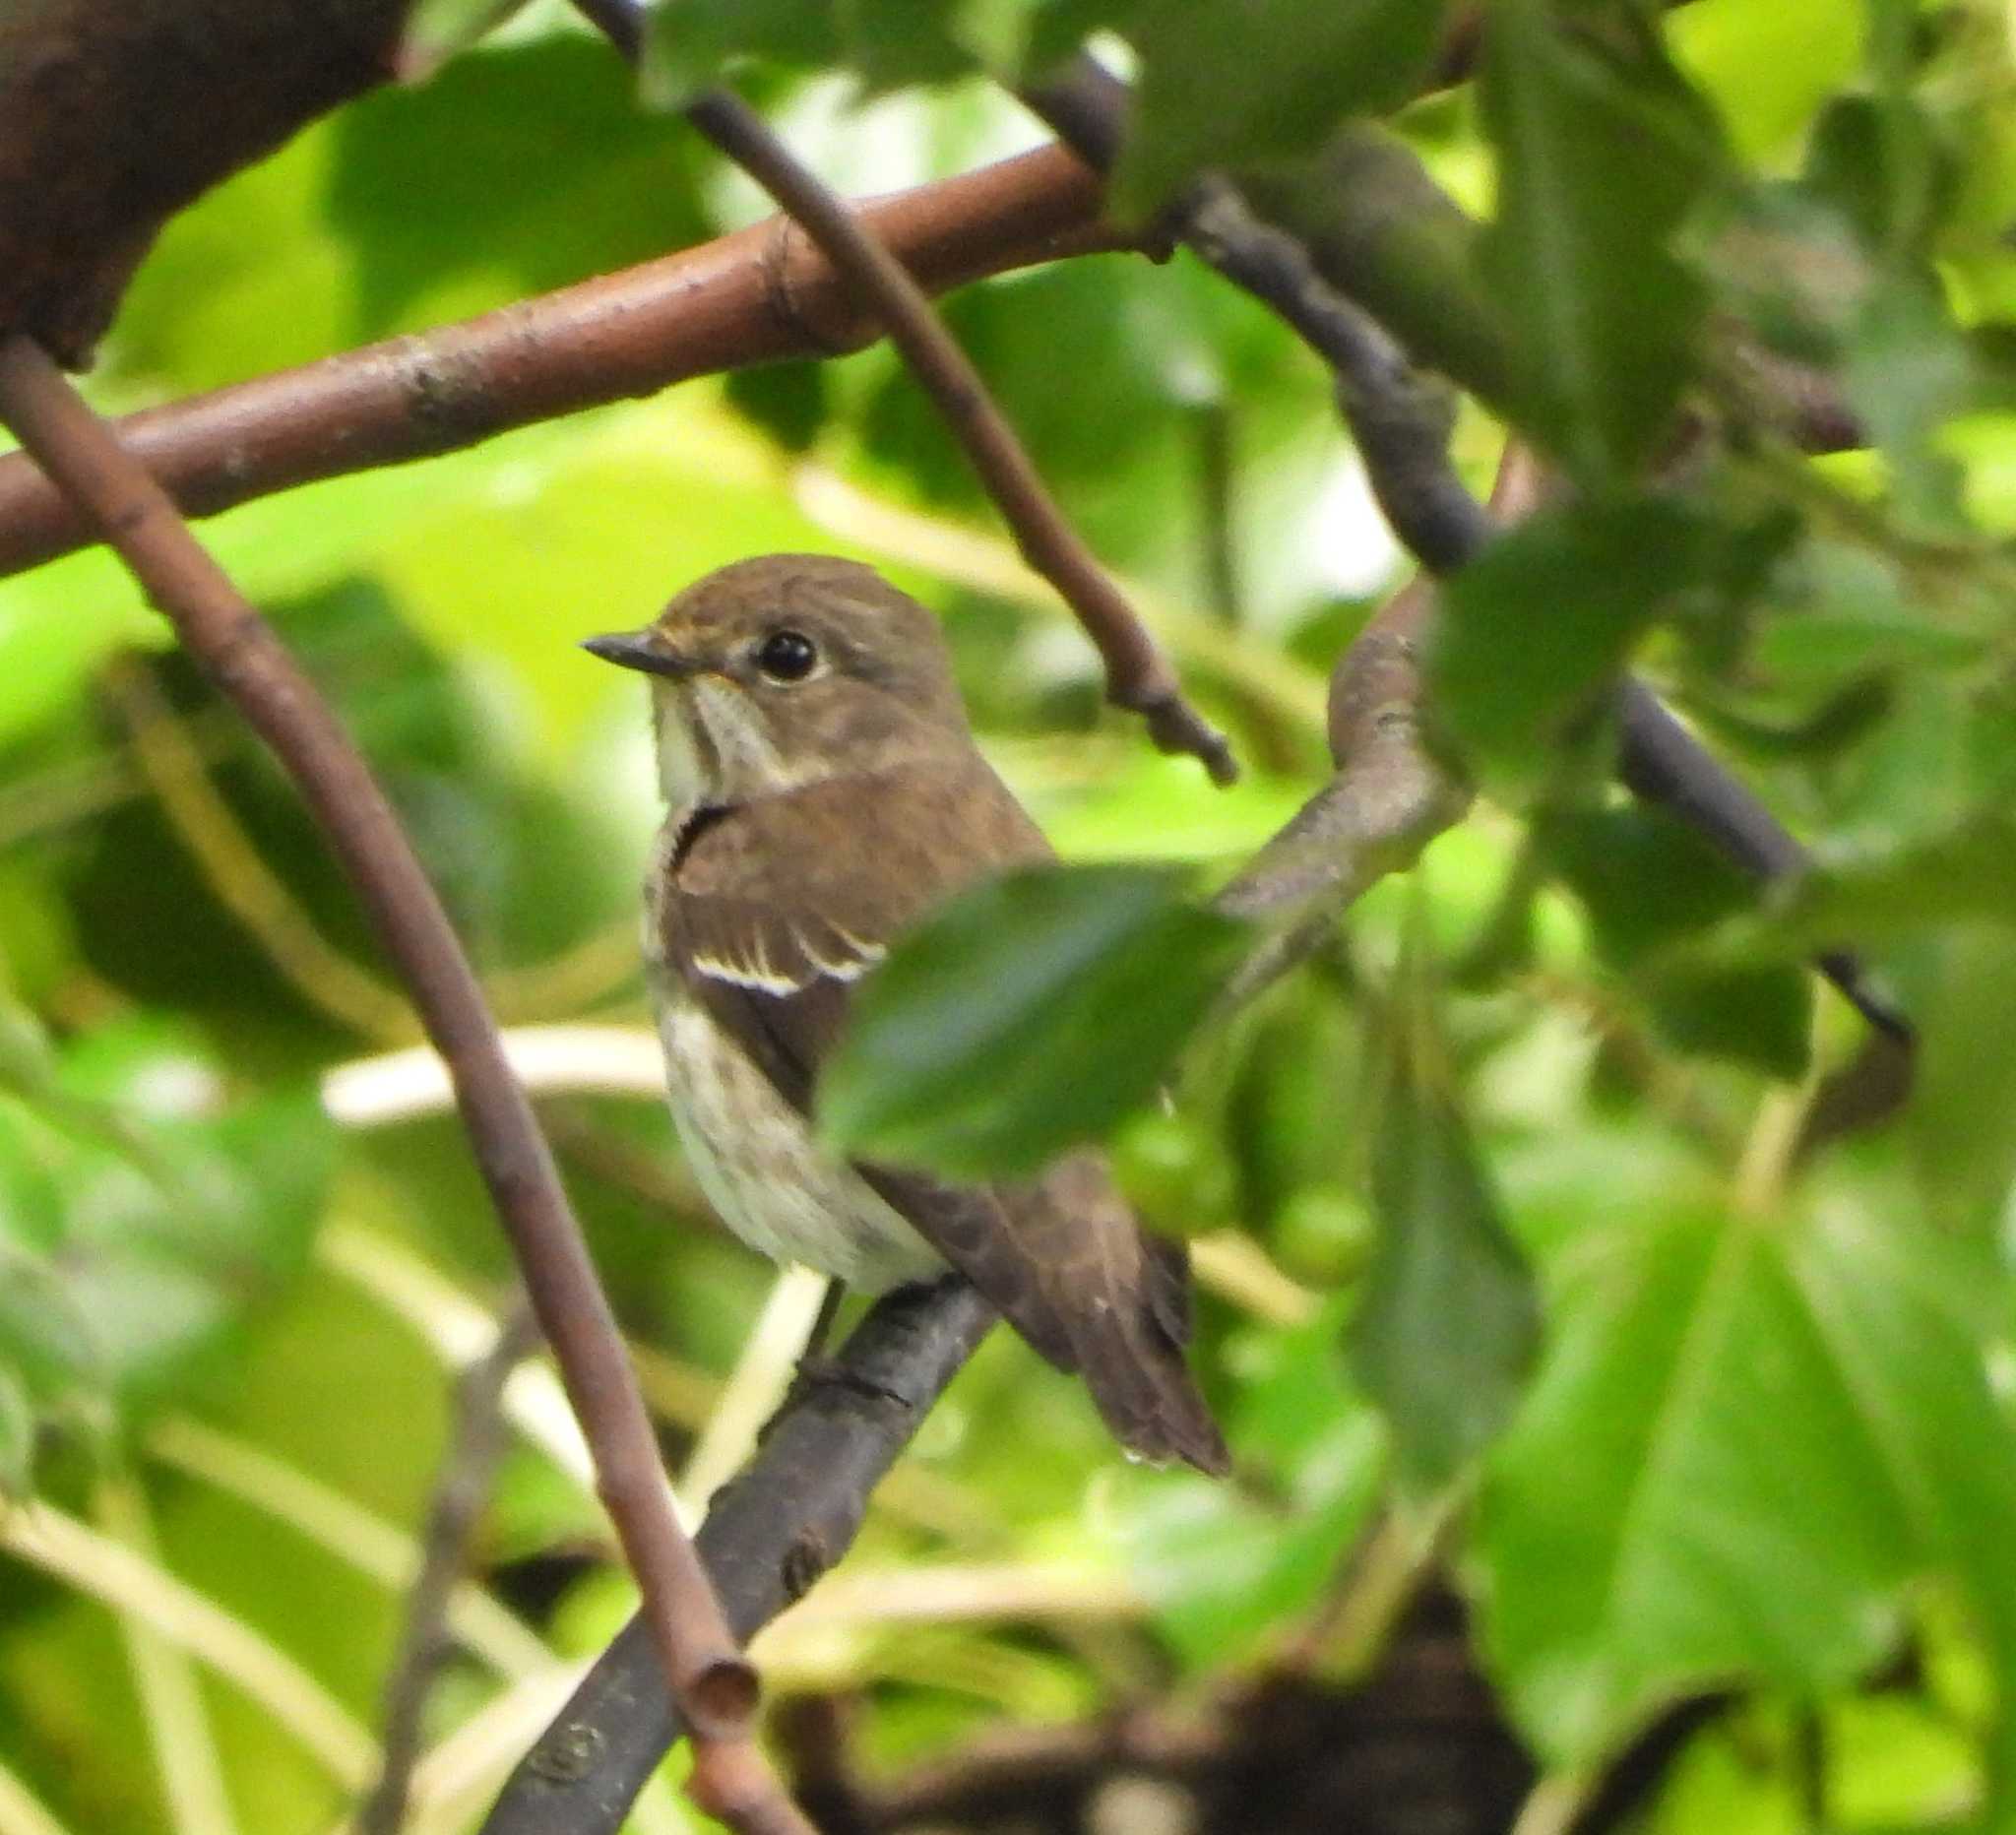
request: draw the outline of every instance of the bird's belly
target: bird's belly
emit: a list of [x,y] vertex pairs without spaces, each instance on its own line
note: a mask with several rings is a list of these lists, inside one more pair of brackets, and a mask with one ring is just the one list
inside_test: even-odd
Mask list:
[[898,1213],[844,1163],[818,1148],[807,1122],[693,998],[673,987],[661,1000],[660,1031],[666,1058],[669,1107],[690,1167],[721,1219],[741,1240],[779,1262],[798,1262],[871,1295],[943,1272],[944,1261]]

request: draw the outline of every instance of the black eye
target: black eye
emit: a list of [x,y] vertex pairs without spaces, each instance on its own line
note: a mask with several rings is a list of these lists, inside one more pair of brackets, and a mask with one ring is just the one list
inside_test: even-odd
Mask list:
[[794,682],[804,679],[818,664],[818,651],[812,640],[797,630],[787,628],[772,632],[763,641],[756,655],[757,665],[768,677],[780,682]]

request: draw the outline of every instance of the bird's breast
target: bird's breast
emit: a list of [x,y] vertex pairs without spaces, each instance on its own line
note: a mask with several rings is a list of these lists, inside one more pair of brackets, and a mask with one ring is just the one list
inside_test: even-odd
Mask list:
[[867,1294],[942,1273],[944,1262],[901,1216],[845,1163],[821,1149],[805,1116],[791,1107],[683,983],[662,972],[654,975],[671,1113],[694,1175],[722,1220],[739,1238],[776,1261],[802,1263]]

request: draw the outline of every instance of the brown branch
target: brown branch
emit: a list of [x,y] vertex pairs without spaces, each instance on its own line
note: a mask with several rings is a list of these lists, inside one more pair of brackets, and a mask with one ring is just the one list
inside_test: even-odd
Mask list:
[[[194,538],[157,482],[121,448],[39,346],[17,334],[0,341],[0,421],[94,520],[188,649],[252,724],[301,790],[410,993],[432,1043],[450,1067],[465,1129],[597,1463],[598,1489],[644,1598],[654,1640],[700,1747],[723,1753],[734,1789],[747,1792],[756,1677],[730,1636],[719,1600],[672,1511],[649,1419],[544,1138],[508,1062],[475,978],[434,891],[373,775],[313,682]],[[775,1787],[733,1803],[750,1827],[788,1827],[796,1818]]]
[[1096,645],[1105,665],[1108,700],[1142,715],[1158,747],[1198,757],[1218,784],[1237,777],[1228,740],[1186,701],[1173,669],[1118,589],[1053,502],[1039,473],[966,353],[942,327],[921,288],[878,237],[771,133],[760,117],[731,94],[714,90],[687,106],[687,117],[716,147],[758,181],[869,298],[918,385],[929,395],[1001,512],[1024,558],[1059,592]]
[[[844,274],[782,217],[688,250],[421,334],[395,339],[127,416],[115,423],[119,439],[189,515],[204,516],[308,482],[466,448],[505,430],[661,389],[688,378],[792,356],[840,354],[878,338],[878,321]],[[937,292],[991,274],[1066,256],[1130,246],[1100,220],[1102,184],[1072,153],[1052,146],[858,206],[858,215],[925,288]],[[0,455],[0,578],[96,540],[90,521],[22,454]]]
[[405,1820],[413,1770],[420,1754],[423,1713],[436,1677],[452,1646],[445,1625],[451,1600],[468,1566],[470,1545],[507,1443],[501,1405],[505,1383],[538,1339],[529,1309],[519,1300],[502,1318],[491,1346],[463,1372],[457,1384],[449,1443],[434,1489],[421,1542],[422,1559],[408,1593],[400,1646],[384,1691],[380,1775],[356,1817],[357,1835],[397,1835]]

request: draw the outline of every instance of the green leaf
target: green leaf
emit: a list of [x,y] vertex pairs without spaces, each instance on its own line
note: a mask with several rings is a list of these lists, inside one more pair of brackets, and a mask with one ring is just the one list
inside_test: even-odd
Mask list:
[[1564,814],[1548,823],[1547,845],[1551,860],[1589,912],[1599,951],[1612,966],[1635,978],[1662,1034],[1680,1049],[1733,1058],[1781,1078],[1802,1075],[1810,1050],[1811,985],[1797,953],[1786,962],[1709,960],[1678,948],[1682,942],[1756,905],[1761,889],[1682,822],[1655,810],[1618,808]]
[[17,1500],[30,1491],[36,1435],[34,1411],[23,1387],[4,1366],[0,1364],[0,1502]]
[[1710,114],[1650,34],[1631,29],[1621,8],[1583,31],[1558,26],[1545,0],[1504,0],[1492,10],[1479,92],[1482,119],[1499,156],[1499,210],[1479,250],[1485,280],[1515,322],[1515,390],[1520,417],[1586,486],[1613,487],[1658,448],[1689,372],[1705,295],[1699,282],[1672,256],[1668,242],[1720,155]]
[[[1549,1763],[1576,1768],[1596,1762],[1649,1710],[1690,1687],[1753,1677],[1803,1695],[1843,1685],[1896,1645],[1903,1590],[1935,1573],[1957,1582],[2006,1677],[2016,1644],[2016,1434],[1988,1386],[1981,1300],[2006,1283],[1926,1234],[1863,1222],[1853,1206],[1831,1205],[1824,1217],[1787,1228],[1686,1215],[1594,1239],[1557,1300],[1555,1337],[1522,1419],[1497,1451],[1481,1501],[1479,1543],[1488,1649],[1520,1722]],[[1995,1738],[2004,1789],[2014,1722],[2005,1711]]]
[[528,0],[417,0],[410,15],[399,52],[400,75],[409,83],[429,77],[456,55],[475,43],[525,6]]
[[2016,819],[2000,809],[1988,809],[1952,828],[1859,858],[1810,868],[1765,915],[1730,933],[1731,952],[1797,956],[1850,940],[1870,945],[1910,936],[1935,924],[1978,918],[1995,924],[2016,925]]
[[842,48],[834,8],[827,0],[679,0],[679,5],[654,5],[649,14],[641,67],[643,93],[650,105],[666,108],[680,107],[744,60],[754,59],[801,69],[838,62]]
[[1227,1426],[1246,1470],[1262,1475],[1259,1485],[1231,1485],[1177,1475],[1142,1481],[1118,1522],[1124,1562],[1155,1610],[1159,1627],[1189,1666],[1208,1675],[1263,1649],[1276,1627],[1303,1613],[1336,1583],[1339,1560],[1363,1529],[1381,1495],[1388,1440],[1377,1415],[1345,1384],[1338,1342],[1350,1297],[1341,1296],[1307,1324],[1287,1332],[1254,1333],[1239,1347],[1245,1379]]
[[1991,1229],[2004,1217],[2016,1171],[2016,935],[2004,914],[2001,923],[1961,925],[1919,946],[1898,975],[1905,1002],[1922,1028],[1915,1093],[1903,1118],[1918,1176],[1935,1220],[1958,1229]]
[[1620,669],[1634,640],[1709,569],[1714,554],[1710,524],[1678,503],[1651,499],[1578,504],[1533,519],[1502,535],[1444,584],[1429,663],[1433,706],[1450,730],[1466,762],[1484,782],[1530,791],[1558,765],[1570,728],[1590,714]]
[[974,70],[974,59],[960,41],[956,29],[962,8],[955,0],[838,0],[834,9],[844,35],[847,60],[859,79],[864,95],[872,95],[914,85],[941,83],[967,74]]
[[1311,153],[1351,113],[1388,108],[1414,95],[1441,38],[1444,7],[1429,0],[1332,0],[1314,7],[1301,0],[1149,0],[1125,25],[1142,61],[1133,128],[1113,183],[1114,210],[1124,220],[1149,216],[1202,171]]
[[1388,1417],[1401,1475],[1424,1494],[1448,1486],[1510,1420],[1538,1347],[1541,1320],[1531,1272],[1505,1227],[1484,1167],[1449,1088],[1425,989],[1402,995],[1410,1011],[1394,1026],[1388,1081],[1373,1120],[1371,1190],[1380,1230],[1362,1300],[1352,1325],[1354,1366],[1364,1388]]
[[1075,1143],[1097,1139],[1153,1094],[1246,946],[1244,928],[1186,901],[1187,875],[1164,867],[1082,865],[1020,869],[957,898],[902,940],[863,985],[845,1040],[821,1080],[818,1114],[827,1139],[848,1152],[975,1176],[1036,1170]]

